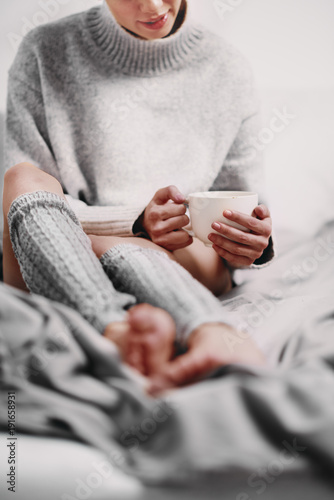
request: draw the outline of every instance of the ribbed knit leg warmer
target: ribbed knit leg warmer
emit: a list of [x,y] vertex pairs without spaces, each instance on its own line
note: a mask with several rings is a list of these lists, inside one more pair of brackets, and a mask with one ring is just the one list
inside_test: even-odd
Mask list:
[[14,252],[19,263],[24,281],[31,291],[67,305],[75,309],[93,325],[101,334],[109,322],[124,320],[125,309],[136,303],[135,297],[116,291],[104,271],[92,249],[90,240],[84,232],[74,213],[64,199],[55,194],[43,191],[21,195],[12,203],[8,216],[10,235]]
[[107,251],[100,259],[103,267],[115,286],[118,290],[134,295],[139,303],[149,303],[154,306],[165,309],[173,318],[176,324],[177,332],[177,341],[184,345],[188,336],[192,331],[202,324],[216,322],[227,322],[227,316],[223,309],[219,300],[215,298],[213,294],[196,280],[180,265],[171,259],[163,252],[155,250],[142,248],[132,244],[120,244]]

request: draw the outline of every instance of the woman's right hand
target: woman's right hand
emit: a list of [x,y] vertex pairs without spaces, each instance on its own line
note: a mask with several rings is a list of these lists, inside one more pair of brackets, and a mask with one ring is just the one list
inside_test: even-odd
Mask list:
[[174,186],[168,186],[157,191],[153,198],[146,208],[143,215],[142,222],[142,226],[153,242],[161,247],[171,251],[187,247],[193,242],[192,238],[183,228],[189,224],[189,219],[186,213],[186,208],[184,204],[186,200],[184,195]]

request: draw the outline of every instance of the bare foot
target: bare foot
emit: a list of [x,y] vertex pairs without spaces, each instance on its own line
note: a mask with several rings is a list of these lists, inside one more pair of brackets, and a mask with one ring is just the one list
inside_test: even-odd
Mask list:
[[194,383],[208,377],[219,368],[223,366],[235,364],[243,364],[257,366],[267,364],[263,354],[253,342],[250,336],[244,332],[240,332],[227,324],[221,324],[209,323],[202,325],[189,336],[188,343],[188,351],[184,354],[167,363],[155,374],[151,378],[151,384],[148,390],[151,394],[156,396],[167,390],[177,387]]
[[126,322],[114,323],[109,324],[104,332],[104,336],[114,342],[119,348],[123,361],[130,365],[144,375],[152,375],[158,372],[162,365],[170,361],[173,355],[174,350],[175,328],[174,322],[170,315],[165,311],[147,304],[141,304],[129,309]]

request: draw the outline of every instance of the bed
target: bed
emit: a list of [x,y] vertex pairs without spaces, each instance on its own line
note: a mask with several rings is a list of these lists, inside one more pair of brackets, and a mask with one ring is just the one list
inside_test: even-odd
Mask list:
[[[210,452],[209,428],[193,427],[206,419],[196,420],[195,411],[205,413],[207,395],[213,385],[247,376],[254,380],[254,374],[245,367],[221,373],[195,387],[183,389],[170,396],[174,404],[188,402],[188,423],[193,436],[199,436],[187,449],[188,457],[193,456],[195,473],[183,481],[164,480],[150,481],[133,468],[129,473],[108,465],[108,456],[102,446],[94,446],[94,436],[80,441],[75,433],[72,437],[50,436],[46,431],[33,433],[31,429],[19,435],[17,443],[17,493],[8,492],[4,471],[8,469],[7,445],[10,437],[5,426],[4,404],[1,405],[2,431],[0,435],[0,490],[2,499],[32,500],[38,498],[70,500],[77,499],[122,500],[206,499],[251,500],[261,497],[269,500],[332,499],[334,490],[330,472],[334,470],[334,421],[331,417],[334,406],[334,381],[332,364],[334,320],[334,209],[331,202],[334,183],[332,172],[332,145],[327,139],[334,114],[329,112],[334,101],[326,96],[319,102],[319,93],[304,95],[272,93],[264,96],[266,108],[265,115],[269,117],[274,106],[287,105],[292,111],[304,113],[302,119],[271,144],[266,151],[267,161],[273,170],[268,173],[269,186],[273,194],[273,212],[278,215],[275,238],[278,255],[271,265],[261,270],[238,271],[235,276],[237,286],[222,301],[223,306],[248,328],[267,356],[273,370],[283,370],[291,364],[298,371],[299,367],[306,366],[305,376],[309,385],[310,397],[303,400],[304,415],[316,416],[316,424],[299,415],[285,413],[281,418],[294,423],[294,435],[290,428],[285,441],[275,434],[275,417],[259,398],[257,421],[268,422],[260,430],[262,437],[258,442],[256,433],[247,433],[247,420],[235,420],[235,432],[220,436],[229,452],[223,456],[215,456],[215,445]],[[299,146],[314,137],[314,123],[304,106],[309,110],[322,109],[324,114],[319,122],[317,139],[306,153]],[[297,195],[293,187],[302,171],[304,176],[302,189],[294,206],[294,217],[289,217],[291,203]],[[320,150],[322,167],[314,174],[314,162]],[[311,194],[318,201],[301,212]],[[291,461],[285,463],[280,459],[289,447]],[[247,416],[249,400],[242,398],[242,407]],[[296,164],[296,177],[291,177],[291,164]],[[268,384],[268,394],[264,394],[264,399],[274,397]],[[277,397],[278,407],[285,394],[278,392]],[[215,422],[211,414],[207,422],[208,427]],[[295,388],[297,401],[300,396],[298,384]],[[312,364],[320,360],[319,371]],[[328,156],[324,159],[324,142]],[[155,460],[163,460],[163,454]]]
[[[290,436],[282,447],[268,453],[259,442],[260,454],[251,452],[252,447],[257,445],[256,437],[252,442],[237,443],[236,448],[244,449],[244,456],[232,454],[228,436],[223,436],[230,455],[210,461],[209,443],[198,445],[206,431],[198,427],[198,442],[193,446],[199,475],[180,482],[163,479],[161,485],[140,477],[137,473],[127,474],[111,466],[107,454],[97,446],[79,441],[74,432],[73,439],[44,435],[39,430],[35,436],[32,431],[18,435],[17,448],[17,498],[24,500],[42,498],[66,500],[76,498],[147,500],[181,498],[204,499],[209,498],[248,499],[260,497],[271,499],[313,499],[317,496],[323,500],[332,498],[334,489],[327,471],[334,463],[333,421],[328,425],[330,416],[320,412],[317,416],[318,437],[308,438],[307,447],[301,436],[307,436],[307,418],[296,423],[296,454],[291,463],[285,465],[279,458],[284,446],[294,446],[294,441]],[[261,271],[251,270],[244,281],[224,298],[223,305],[252,330],[252,334],[264,351],[273,367],[289,365],[295,357],[297,366],[314,355],[315,359],[322,356],[321,351],[334,352],[334,341],[326,343],[334,326],[334,306],[332,300],[334,293],[334,221],[323,226],[315,237],[308,239],[285,233],[285,247],[272,265]],[[178,391],[170,396],[174,401],[189,400],[188,417],[190,426],[195,425],[194,411],[200,411],[211,384],[237,374],[224,373],[191,388]],[[1,471],[8,470],[6,447],[10,436],[4,431],[0,438]],[[270,411],[259,400],[259,410],[268,414],[268,428],[263,431],[269,444],[275,440],[275,432],[270,426]],[[333,407],[334,394],[318,380],[319,392],[323,390],[328,408]],[[310,379],[310,399],[303,406],[305,411],[314,412],[314,388]],[[6,490],[2,473],[2,499],[12,498],[12,494]],[[323,372],[324,380],[332,375],[334,366]],[[315,377],[320,376],[310,364],[310,374]],[[278,405],[282,395],[277,393]],[[205,458],[203,466],[200,451]],[[236,414],[236,427],[240,423]],[[323,440],[327,433],[327,443]],[[304,350],[300,359],[299,352]],[[242,426],[238,432],[243,433]]]

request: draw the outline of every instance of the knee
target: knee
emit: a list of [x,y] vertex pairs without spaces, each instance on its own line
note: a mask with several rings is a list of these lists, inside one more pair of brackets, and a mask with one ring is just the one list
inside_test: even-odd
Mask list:
[[21,186],[25,186],[26,192],[29,192],[30,187],[51,184],[58,188],[58,185],[61,189],[60,183],[53,177],[39,168],[32,164],[27,162],[22,162],[12,167],[5,173],[4,178],[4,187],[8,189],[14,186],[16,189]]
[[50,191],[63,196],[62,188],[59,182],[53,177],[32,164],[27,162],[23,162],[12,167],[5,173],[4,178],[3,203],[3,210],[8,212],[10,206],[13,200],[22,194],[28,193],[40,190]]
[[7,170],[4,176],[4,186],[7,188],[14,185],[25,182],[27,177],[31,179],[36,175],[39,170],[37,167],[27,162],[22,162],[12,167]]

